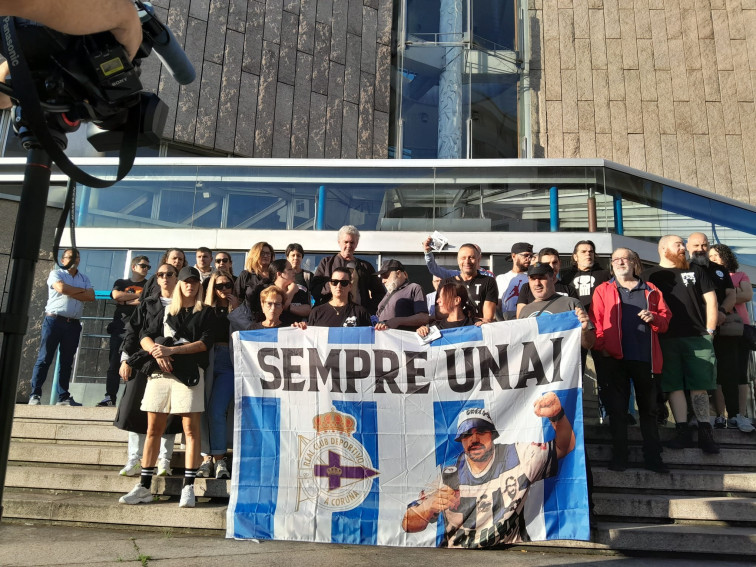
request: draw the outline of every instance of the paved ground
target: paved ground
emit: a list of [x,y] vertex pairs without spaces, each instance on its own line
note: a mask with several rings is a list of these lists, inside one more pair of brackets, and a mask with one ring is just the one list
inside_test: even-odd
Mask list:
[[202,566],[234,567],[238,566],[285,567],[307,566],[311,567],[343,565],[435,567],[442,561],[449,563],[449,554],[467,554],[478,561],[484,560],[486,567],[536,567],[569,565],[621,567],[690,567],[698,566],[717,567],[741,566],[745,563],[704,561],[689,558],[653,557],[631,557],[529,550],[464,551],[429,549],[414,549],[315,544],[311,543],[235,541],[213,536],[179,534],[167,529],[154,532],[4,523],[0,525],[0,565],[29,567],[79,565],[88,567],[101,566],[189,567]]

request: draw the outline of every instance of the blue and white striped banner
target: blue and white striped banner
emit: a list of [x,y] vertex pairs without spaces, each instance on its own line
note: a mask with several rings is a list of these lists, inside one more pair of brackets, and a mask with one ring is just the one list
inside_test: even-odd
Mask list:
[[[233,335],[236,399],[232,492],[228,510],[227,537],[272,539],[379,545],[475,547],[526,540],[590,539],[584,451],[580,359],[580,324],[573,312],[557,315],[450,330],[430,345],[422,345],[414,333],[356,328],[289,328],[240,332]],[[456,438],[459,414],[474,407],[488,410],[497,431],[486,470],[477,472]],[[444,486],[452,486],[454,502],[428,522],[414,523],[412,515],[427,508]],[[554,423],[535,414],[534,402],[551,391],[557,396],[566,417]],[[565,450],[564,437],[554,438],[564,423],[574,431],[574,444]]]

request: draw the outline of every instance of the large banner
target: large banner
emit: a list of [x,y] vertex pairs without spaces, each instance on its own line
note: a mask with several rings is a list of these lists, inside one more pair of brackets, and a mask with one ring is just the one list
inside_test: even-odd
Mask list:
[[234,334],[236,398],[232,492],[228,509],[227,537],[274,539],[356,544],[477,548],[499,544],[552,539],[590,539],[584,451],[580,362],[580,325],[574,313],[448,330],[430,344],[422,344],[415,333],[364,328],[294,328],[247,331]]

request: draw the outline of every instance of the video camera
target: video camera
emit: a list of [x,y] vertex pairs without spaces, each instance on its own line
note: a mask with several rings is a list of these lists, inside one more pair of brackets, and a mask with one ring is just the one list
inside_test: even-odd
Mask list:
[[[83,121],[90,123],[87,138],[97,151],[120,150],[124,132],[131,110],[138,104],[141,108],[137,145],[141,146],[159,143],[167,115],[167,106],[153,93],[144,92],[140,79],[141,61],[154,51],[172,76],[182,85],[194,81],[195,72],[186,55],[169,29],[158,20],[150,3],[136,0],[135,5],[142,23],[143,41],[133,61],[129,60],[125,48],[116,41],[110,32],[79,36],[63,34],[28,20],[15,18],[18,46],[6,47],[3,52],[13,69],[19,48],[26,59],[34,85],[51,131],[59,133],[54,137],[65,149],[65,133],[75,131]],[[14,126],[26,148],[24,132],[25,125],[21,111],[17,106]],[[16,100],[20,99],[11,89],[20,87],[11,77],[7,87],[0,88]],[[4,20],[2,30],[4,37],[8,35],[7,24]]]

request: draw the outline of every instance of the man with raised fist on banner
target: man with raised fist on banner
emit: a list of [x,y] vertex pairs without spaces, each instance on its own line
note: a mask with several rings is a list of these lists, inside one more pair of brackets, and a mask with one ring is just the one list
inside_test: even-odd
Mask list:
[[558,475],[558,460],[572,451],[575,446],[575,434],[556,393],[550,392],[534,401],[534,412],[537,417],[549,419],[556,433],[554,440],[543,443],[525,443],[499,444],[493,443],[499,434],[488,411],[482,408],[467,408],[458,415],[456,441],[462,444],[463,450],[453,465],[445,467],[436,483],[437,489],[429,493],[421,493],[420,498],[409,504],[402,522],[403,529],[409,533],[423,531],[443,513],[445,540],[441,546],[460,548],[475,548],[529,541],[524,514],[525,500],[534,482]]

